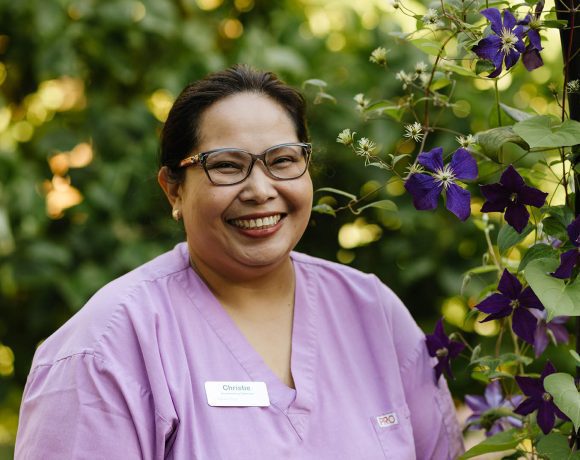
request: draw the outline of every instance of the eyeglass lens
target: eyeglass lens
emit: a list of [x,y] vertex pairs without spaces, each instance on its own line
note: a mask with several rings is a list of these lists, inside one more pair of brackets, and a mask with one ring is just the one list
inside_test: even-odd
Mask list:
[[[223,150],[210,153],[205,159],[204,165],[208,174],[213,182],[217,184],[231,184],[241,181],[247,177],[254,157],[249,153],[244,151],[232,149],[233,150]],[[307,166],[307,160],[305,148],[301,146],[285,145],[287,146],[280,146],[270,149],[265,152],[264,162],[267,169],[272,176],[281,179],[291,179],[299,177],[304,173]]]

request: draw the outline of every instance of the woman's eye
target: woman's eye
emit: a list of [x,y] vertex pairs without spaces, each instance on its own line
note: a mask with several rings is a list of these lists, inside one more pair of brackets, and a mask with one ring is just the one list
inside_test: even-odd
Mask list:
[[216,163],[210,164],[207,165],[208,169],[216,169],[222,171],[220,172],[233,171],[238,171],[242,169],[242,165],[232,162],[220,162]]

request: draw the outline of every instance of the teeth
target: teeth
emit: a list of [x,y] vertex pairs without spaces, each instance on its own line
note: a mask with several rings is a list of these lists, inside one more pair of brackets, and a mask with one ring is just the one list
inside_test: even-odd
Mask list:
[[275,225],[279,222],[281,218],[280,214],[270,216],[261,218],[253,219],[235,219],[231,221],[235,226],[246,229],[261,229],[270,227]]

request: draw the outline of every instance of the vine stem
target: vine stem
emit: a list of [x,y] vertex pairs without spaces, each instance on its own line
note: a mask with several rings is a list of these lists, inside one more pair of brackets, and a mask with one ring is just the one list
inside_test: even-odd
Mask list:
[[499,94],[498,81],[496,78],[494,81],[495,96],[496,106],[498,121],[498,126],[502,127],[501,114],[500,99]]
[[495,254],[491,240],[490,235],[490,227],[486,225],[484,232],[488,248],[488,250],[499,272],[501,272],[501,265],[498,260]]

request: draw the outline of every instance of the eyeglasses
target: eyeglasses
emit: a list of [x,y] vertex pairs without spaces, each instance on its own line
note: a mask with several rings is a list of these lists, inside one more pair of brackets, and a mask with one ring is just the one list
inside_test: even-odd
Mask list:
[[184,159],[179,164],[180,168],[201,164],[211,182],[215,185],[234,185],[242,182],[249,176],[256,161],[260,160],[264,165],[267,173],[271,178],[279,180],[291,180],[301,177],[307,170],[311,152],[311,143],[284,143],[269,148],[260,154],[254,154],[238,148],[222,148],[199,153]]

